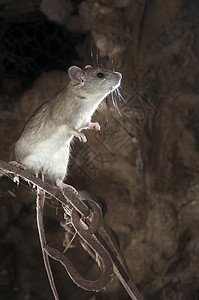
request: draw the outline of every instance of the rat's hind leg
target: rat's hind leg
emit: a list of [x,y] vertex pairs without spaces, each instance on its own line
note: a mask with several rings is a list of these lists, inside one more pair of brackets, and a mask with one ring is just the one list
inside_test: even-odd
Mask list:
[[61,189],[62,192],[64,189],[70,189],[72,193],[78,194],[77,190],[73,187],[72,186],[65,183],[62,183],[64,182],[60,179],[57,179],[56,181],[56,185]]
[[55,180],[56,184],[60,189],[63,192],[64,189],[70,189],[73,193],[77,194],[77,192],[72,186],[65,183],[63,183],[65,177],[66,177],[69,159],[70,146],[69,145],[65,145],[65,146],[59,149],[60,150],[56,152],[51,159],[52,165],[51,164],[51,168],[53,171],[53,176]]

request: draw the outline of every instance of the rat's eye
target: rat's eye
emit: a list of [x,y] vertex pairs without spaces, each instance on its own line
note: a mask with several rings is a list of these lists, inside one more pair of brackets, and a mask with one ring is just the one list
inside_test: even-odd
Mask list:
[[100,78],[104,77],[104,74],[102,73],[97,73],[97,77]]

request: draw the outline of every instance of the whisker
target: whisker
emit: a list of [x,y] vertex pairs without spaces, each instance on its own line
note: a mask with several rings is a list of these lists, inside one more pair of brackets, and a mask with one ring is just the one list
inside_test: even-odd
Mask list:
[[123,89],[121,85],[120,84],[120,89],[128,96],[130,95]]
[[112,99],[112,101],[114,106],[117,110],[120,116],[123,117],[120,111],[116,101],[114,97],[115,93],[114,95],[114,92],[111,93]]
[[100,67],[99,64],[99,51],[97,47],[96,60],[97,58],[97,67],[99,68]]
[[112,102],[114,106],[116,105],[115,102],[114,95],[113,97],[113,92],[111,92],[111,96]]
[[121,98],[119,93],[119,89],[117,88],[115,91],[116,98],[120,101]]
[[124,79],[122,79],[122,83],[125,85],[130,86],[132,85],[129,83],[130,82]]
[[112,58],[112,69],[114,73],[115,71],[114,66],[114,62]]
[[126,103],[126,101],[122,95],[121,94],[119,89],[118,87],[117,92],[120,100],[121,98],[122,100],[122,101]]
[[119,86],[116,90],[115,88],[115,91],[114,91],[119,102],[122,98],[123,101],[123,98],[120,93],[119,88]]
[[106,105],[107,99],[104,100],[105,104],[103,107],[105,113],[106,121],[108,124],[108,119],[107,110],[107,106]]
[[93,63],[94,67],[96,65],[95,62],[93,52],[93,40],[91,40],[91,56]]

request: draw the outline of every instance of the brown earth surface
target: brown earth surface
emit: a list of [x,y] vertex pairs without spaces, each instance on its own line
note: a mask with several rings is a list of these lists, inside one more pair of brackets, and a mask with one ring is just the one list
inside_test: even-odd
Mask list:
[[[93,63],[90,52],[93,46],[95,64],[101,63],[112,68],[112,65],[123,74],[121,93],[125,101],[118,101],[119,113],[110,99],[102,105],[93,117],[103,127],[100,133],[85,131],[88,141],[85,145],[76,140],[72,150],[68,178],[68,182],[80,190],[85,189],[102,201],[106,207],[105,220],[116,234],[122,251],[136,283],[145,299],[152,300],[195,300],[199,299],[199,277],[198,273],[199,259],[199,115],[199,41],[198,36],[199,2],[195,0],[187,1],[172,0],[164,1],[157,0],[123,1],[74,1],[73,12],[66,20],[62,17],[60,23],[74,34],[85,34],[85,39],[75,47],[79,58],[70,59],[71,64],[82,66]],[[18,186],[3,176],[0,180],[0,277],[0,300],[32,300],[53,299],[43,264],[36,226],[35,211],[35,197],[32,191],[21,184]],[[3,78],[0,97],[0,134],[1,138],[0,159],[9,161],[12,147],[28,118],[37,106],[51,97],[67,83],[67,73],[57,68],[42,72],[29,87],[23,88],[17,76]],[[75,286],[59,263],[52,262],[53,270],[60,297],[67,300],[84,299],[92,300],[107,299],[124,300],[129,298],[121,285],[115,277],[108,285],[106,291],[95,293],[84,291]],[[62,249],[65,236],[60,224],[63,217],[62,211],[54,206],[46,205],[45,224],[49,240]],[[75,247],[68,250],[67,255],[78,266],[78,270],[91,278],[97,272],[95,262],[80,248],[77,238],[74,243]],[[16,11],[16,15],[25,16],[25,12]],[[35,20],[40,15],[34,11]],[[4,28],[6,22],[9,18],[4,16]]]

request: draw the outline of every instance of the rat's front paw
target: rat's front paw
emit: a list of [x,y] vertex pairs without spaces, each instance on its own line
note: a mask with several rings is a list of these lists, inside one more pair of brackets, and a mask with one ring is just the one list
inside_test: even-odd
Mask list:
[[78,136],[79,140],[84,143],[88,142],[87,141],[87,138],[86,137],[83,133],[80,132]]
[[101,129],[101,128],[98,122],[89,122],[86,124],[87,128],[88,128],[92,130],[100,131]]

